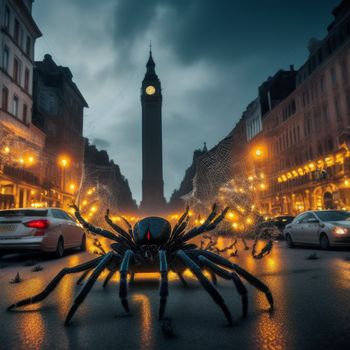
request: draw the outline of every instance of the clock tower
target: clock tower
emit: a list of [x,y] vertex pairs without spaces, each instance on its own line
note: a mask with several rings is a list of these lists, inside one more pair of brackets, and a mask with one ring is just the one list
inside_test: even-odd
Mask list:
[[152,213],[155,215],[160,211],[164,211],[166,203],[164,196],[163,167],[162,152],[162,101],[161,84],[155,71],[155,64],[150,50],[149,58],[146,67],[146,73],[142,83],[141,92],[142,120],[142,195],[141,210],[146,213]]

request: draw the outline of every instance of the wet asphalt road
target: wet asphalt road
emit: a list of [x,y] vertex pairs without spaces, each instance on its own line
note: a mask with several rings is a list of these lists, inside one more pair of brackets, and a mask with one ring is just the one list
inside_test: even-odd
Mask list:
[[[187,276],[190,287],[185,289],[175,276],[170,275],[170,292],[166,315],[171,318],[175,334],[173,339],[166,338],[157,319],[159,301],[157,276],[136,276],[136,284],[130,288],[131,315],[125,315],[118,299],[117,279],[113,280],[105,291],[100,278],[75,316],[69,328],[62,326],[74,295],[81,287],[74,285],[78,275],[67,276],[50,296],[41,303],[27,307],[22,312],[5,312],[6,307],[10,304],[39,292],[62,267],[76,265],[92,258],[91,253],[71,253],[59,261],[35,255],[3,258],[0,263],[0,349],[100,349],[170,349],[324,349],[349,349],[350,343],[350,250],[323,251],[307,248],[287,249],[284,242],[278,242],[274,247],[272,254],[260,261],[253,260],[249,251],[241,250],[238,258],[231,259],[246,268],[269,286],[274,296],[276,306],[273,314],[268,312],[268,304],[263,294],[248,285],[249,297],[249,316],[242,322],[240,299],[231,282],[219,280],[219,288],[236,321],[234,327],[228,327],[220,310],[193,277]],[[39,272],[32,272],[32,267],[24,266],[27,261],[34,258],[45,268]],[[8,283],[19,272],[24,281],[16,285]],[[306,260],[315,251],[319,260]]]

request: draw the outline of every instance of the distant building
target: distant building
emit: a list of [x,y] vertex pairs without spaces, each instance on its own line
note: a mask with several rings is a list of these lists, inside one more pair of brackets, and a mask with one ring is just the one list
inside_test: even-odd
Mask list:
[[84,158],[83,120],[84,109],[89,106],[80,91],[74,82],[72,73],[68,67],[58,66],[53,60],[51,56],[46,54],[43,61],[35,61],[34,80],[34,96],[33,123],[46,134],[45,153],[46,166],[44,170],[44,175],[48,182],[44,185],[50,192],[47,201],[53,205],[62,205],[65,197],[67,202],[76,191],[79,185],[81,180]]
[[33,102],[32,91],[34,48],[36,39],[42,35],[31,14],[33,0],[0,0],[0,87],[1,91],[0,112],[0,209],[14,206],[19,207],[30,205],[34,203],[34,195],[41,195],[41,187],[42,153],[45,141],[45,135],[42,131],[32,124],[32,106]]
[[186,196],[190,196],[193,191],[193,181],[196,174],[197,167],[197,163],[200,158],[205,155],[207,151],[206,143],[202,149],[196,149],[193,154],[193,159],[191,165],[187,169],[184,176],[183,180],[181,182],[179,189],[173,191],[169,202],[169,206],[171,210],[179,210],[183,209],[186,201]]
[[247,140],[248,142],[258,134],[262,131],[262,126],[261,111],[260,102],[259,98],[257,98],[249,104],[246,111],[244,112],[246,115],[246,126]]
[[[100,215],[100,219],[104,221],[105,210],[109,208],[113,214],[128,214],[137,212],[137,208],[136,201],[132,198],[132,194],[129,185],[128,180],[121,174],[120,167],[111,160],[110,159],[108,153],[104,150],[98,150],[95,145],[91,145],[87,139],[85,139],[84,179],[80,198],[80,202],[83,207],[85,202],[90,202],[93,195],[97,195]],[[91,195],[86,195],[90,191],[94,191]],[[91,207],[91,203],[86,206]],[[99,218],[94,218],[95,220]]]

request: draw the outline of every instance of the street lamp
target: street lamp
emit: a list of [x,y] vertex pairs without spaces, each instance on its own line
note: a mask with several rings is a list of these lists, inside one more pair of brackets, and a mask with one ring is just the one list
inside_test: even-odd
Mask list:
[[65,178],[66,174],[65,173],[68,166],[69,162],[68,158],[64,157],[63,157],[59,159],[59,164],[62,168],[62,181],[61,185],[63,193],[65,190]]

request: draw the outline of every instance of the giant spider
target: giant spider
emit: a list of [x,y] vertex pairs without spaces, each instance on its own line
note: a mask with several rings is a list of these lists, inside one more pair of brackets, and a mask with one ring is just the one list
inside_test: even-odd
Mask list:
[[215,283],[215,275],[232,281],[241,297],[243,317],[247,315],[248,305],[247,290],[242,281],[241,277],[265,294],[272,310],[273,307],[273,297],[267,286],[240,266],[210,251],[199,249],[188,241],[204,232],[213,230],[224,218],[228,208],[217,214],[217,208],[215,204],[211,212],[203,224],[193,228],[186,232],[185,229],[189,221],[189,209],[188,207],[172,230],[169,221],[159,217],[147,217],[137,222],[133,228],[126,219],[123,219],[128,228],[128,232],[116,224],[112,222],[107,211],[105,218],[107,222],[113,229],[115,233],[91,225],[83,219],[77,206],[71,205],[75,210],[75,215],[85,229],[114,241],[111,245],[112,250],[104,255],[77,266],[63,269],[54,278],[41,293],[29,298],[20,301],[8,307],[8,310],[42,301],[51,293],[65,275],[80,272],[84,272],[79,281],[86,278],[89,272],[92,272],[75,298],[66,318],[64,325],[68,325],[73,316],[91,289],[101,273],[106,269],[110,271],[104,283],[105,286],[115,272],[119,271],[120,275],[119,290],[119,296],[124,309],[129,313],[129,307],[127,297],[128,290],[127,285],[127,274],[131,274],[132,280],[134,274],[140,272],[160,272],[160,296],[159,319],[163,319],[168,293],[168,271],[171,270],[177,273],[182,282],[186,283],[182,275],[187,267],[199,281],[214,301],[221,309],[230,325],[232,321],[231,314],[223,298],[213,284],[203,273],[203,269],[208,270],[211,274]]

